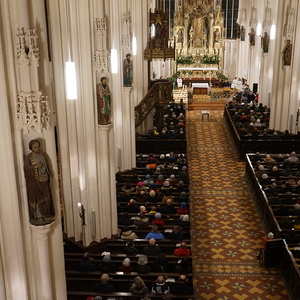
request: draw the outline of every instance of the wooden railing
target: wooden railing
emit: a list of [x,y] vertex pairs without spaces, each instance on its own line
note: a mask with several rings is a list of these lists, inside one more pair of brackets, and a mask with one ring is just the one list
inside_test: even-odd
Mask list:
[[170,82],[157,82],[159,83],[155,83],[143,98],[139,104],[135,107],[135,127],[139,126],[146,117],[151,111],[155,105],[159,103],[163,105],[166,104],[172,100],[172,83]]

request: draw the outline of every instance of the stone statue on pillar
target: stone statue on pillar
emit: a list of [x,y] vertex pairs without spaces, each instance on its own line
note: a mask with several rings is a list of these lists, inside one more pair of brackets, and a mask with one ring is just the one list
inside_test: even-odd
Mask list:
[[106,81],[106,77],[102,77],[100,81],[101,81],[97,86],[96,90],[97,94],[97,104],[98,120],[98,124],[101,125],[106,125],[111,123],[110,120],[111,106],[110,91]]
[[52,177],[49,166],[48,160],[46,154],[40,151],[40,144],[39,140],[35,139],[29,142],[29,148],[32,152],[28,154],[25,158],[24,168],[25,174],[26,184],[29,207],[30,223],[34,225],[43,225],[48,224],[54,221],[54,216],[55,216],[53,203],[50,189],[51,185]]
[[128,86],[131,87],[132,85],[133,66],[133,64],[131,59],[131,55],[129,52],[126,56],[126,57],[123,62],[123,86],[128,87]]
[[285,66],[289,66],[291,65],[292,51],[292,45],[289,39],[286,42],[286,44],[282,52],[283,54],[283,65]]
[[269,49],[270,38],[267,32],[264,32],[264,35],[261,40],[262,45],[263,53],[268,53]]

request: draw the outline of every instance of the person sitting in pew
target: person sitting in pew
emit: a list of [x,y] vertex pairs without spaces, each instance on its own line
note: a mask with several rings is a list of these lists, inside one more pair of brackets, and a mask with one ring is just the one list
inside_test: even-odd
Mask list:
[[132,254],[136,254],[138,253],[138,249],[135,246],[135,245],[134,241],[128,241],[126,244],[126,246],[123,251],[124,253],[128,255]]
[[143,248],[143,254],[147,255],[148,256],[159,255],[157,254],[161,253],[161,251],[160,247],[157,245],[156,244],[156,240],[153,238],[152,237],[149,241],[148,245]]
[[166,273],[171,272],[172,267],[166,258],[165,254],[161,252],[162,253],[159,253],[157,258],[152,265],[152,271],[158,273]]
[[129,273],[134,271],[134,268],[131,266],[131,262],[129,258],[125,258],[122,263],[122,264],[123,265],[118,267],[118,271],[124,272],[125,273]]
[[138,277],[135,277],[133,282],[129,290],[129,292],[135,295],[144,295],[148,293],[149,292],[148,288],[145,284],[143,280],[140,276],[136,276]]
[[132,225],[132,222],[131,217],[128,212],[123,212],[120,217],[118,221],[118,224],[122,226],[128,226]]
[[99,268],[100,272],[107,273],[115,272],[117,268],[115,263],[111,262],[111,258],[109,254],[103,256],[103,261],[99,263]]
[[165,204],[168,199],[171,199],[172,203],[174,202],[174,196],[171,195],[171,192],[167,192],[163,197],[162,199],[162,203]]
[[168,239],[175,240],[177,240],[178,241],[183,239],[183,234],[181,230],[180,226],[176,225],[172,228],[172,232],[168,235]]
[[172,199],[167,199],[166,203],[167,204],[163,206],[161,210],[161,213],[164,214],[168,215],[170,214],[174,214],[176,213],[176,209],[173,205],[172,203],[173,203]]
[[182,227],[188,227],[190,226],[190,222],[189,215],[181,215],[177,223],[177,225],[178,225]]
[[[180,276],[177,283],[174,284],[171,288],[171,293],[175,295],[186,295],[193,294],[193,288],[188,283],[187,277],[184,275],[180,275]],[[183,298],[181,299],[185,299],[187,298]]]
[[176,264],[173,272],[183,274],[187,274],[192,273],[192,266],[191,259],[186,257],[183,258],[179,260],[177,266]]
[[128,240],[128,239],[131,240],[138,239],[138,237],[132,230],[127,227],[124,227],[121,234],[121,239]]
[[130,213],[139,213],[139,208],[136,201],[134,199],[130,199],[130,200],[127,205],[127,206],[124,207],[124,211]]
[[[155,218],[151,223],[151,225],[161,226],[165,226],[165,222],[163,221],[161,217],[161,213],[157,213],[155,214]],[[157,237],[154,236],[154,238],[158,239],[157,238]],[[161,239],[160,237],[159,239]]]
[[182,241],[180,245],[177,249],[175,249],[173,254],[177,256],[190,256],[191,254],[190,248],[189,250],[187,247],[187,246],[186,242]]
[[155,286],[152,287],[151,292],[153,294],[169,294],[170,292],[170,286],[166,284],[166,280],[165,279],[163,276],[158,276],[156,282]]
[[[123,187],[122,185],[122,191],[123,191],[125,196],[128,197],[129,197],[131,193],[133,193],[135,189],[132,187],[130,182],[128,180]],[[127,202],[129,200],[128,198]]]
[[150,202],[155,202],[153,203],[158,202],[159,202],[159,200],[158,196],[157,196],[155,191],[154,190],[150,190],[150,191],[147,197],[147,201]]
[[180,207],[176,212],[178,214],[184,215],[189,214],[189,210],[186,208],[186,204],[185,202],[181,202]]
[[151,268],[149,264],[148,265],[148,260],[146,255],[140,255],[138,259],[137,266],[136,265],[135,271],[140,274],[146,274],[151,272]]
[[97,266],[96,265],[92,260],[89,252],[85,252],[83,256],[83,259],[77,266],[78,271],[95,271],[97,270]]
[[158,227],[157,225],[153,225],[152,227],[152,231],[150,232],[146,235],[145,239],[149,239],[154,238],[156,240],[160,240],[165,239],[164,235],[163,234],[159,232]]
[[148,226],[149,224],[149,218],[146,217],[144,212],[140,212],[136,218],[135,217],[134,224],[136,226]]
[[94,291],[98,293],[110,293],[115,291],[115,286],[113,284],[109,283],[109,278],[108,274],[104,273],[100,278],[100,281],[95,284],[94,287]]

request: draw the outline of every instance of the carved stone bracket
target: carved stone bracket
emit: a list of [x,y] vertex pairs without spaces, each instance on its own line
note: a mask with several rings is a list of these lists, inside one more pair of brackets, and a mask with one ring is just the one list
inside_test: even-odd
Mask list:
[[105,50],[96,50],[94,56],[94,64],[96,71],[102,72],[102,71],[106,73],[107,71],[108,73],[108,52]]
[[29,132],[29,130],[33,130],[40,131],[43,129],[49,129],[50,125],[50,111],[49,102],[46,96],[44,96],[42,91],[35,92],[19,92],[17,99],[17,118],[19,127],[25,134]]
[[38,37],[35,29],[29,29],[26,34],[23,26],[22,28],[17,28],[17,63],[20,65],[25,65],[29,66],[35,64],[38,68],[39,64],[39,51],[37,43],[37,39]]
[[288,39],[292,40],[293,34],[294,34],[295,26],[295,9],[291,8],[290,4],[287,8],[286,19],[286,23],[285,23],[283,36],[287,38]]
[[253,7],[252,6],[251,13],[251,17],[249,22],[249,26],[253,28],[256,28],[257,22],[257,8]]
[[127,13],[127,12],[122,15],[122,48],[126,51],[130,51],[131,49],[131,42],[132,38],[131,31],[131,18],[130,13]]

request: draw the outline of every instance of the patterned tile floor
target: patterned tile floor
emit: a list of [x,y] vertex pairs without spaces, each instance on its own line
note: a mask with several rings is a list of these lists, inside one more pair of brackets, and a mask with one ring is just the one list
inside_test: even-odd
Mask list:
[[192,219],[193,258],[195,275],[196,299],[225,300],[264,300],[268,299],[277,300],[288,299],[284,284],[279,274],[274,270],[266,270],[260,267],[257,259],[257,255],[260,248],[265,234],[260,224],[259,219],[244,180],[245,164],[237,161],[223,121],[223,111],[212,111],[210,121],[201,121],[201,111],[188,111],[187,126],[189,169],[191,182],[190,187]]

